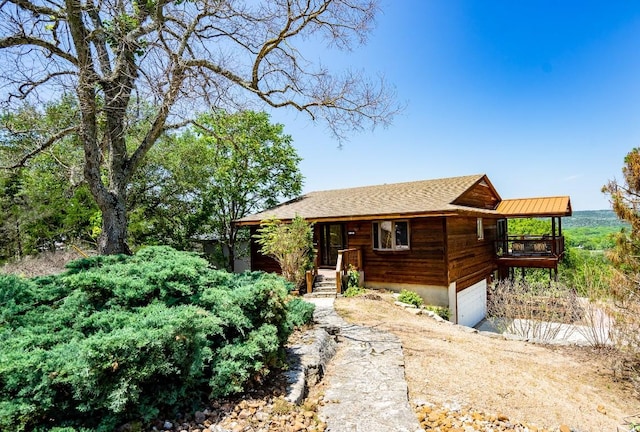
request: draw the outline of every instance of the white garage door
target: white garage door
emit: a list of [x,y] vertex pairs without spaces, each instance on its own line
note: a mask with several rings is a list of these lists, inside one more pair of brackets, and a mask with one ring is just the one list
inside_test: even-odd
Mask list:
[[457,293],[457,308],[458,324],[471,327],[475,326],[478,323],[485,317],[487,307],[486,302],[487,294],[486,296],[487,288],[486,280],[483,280]]

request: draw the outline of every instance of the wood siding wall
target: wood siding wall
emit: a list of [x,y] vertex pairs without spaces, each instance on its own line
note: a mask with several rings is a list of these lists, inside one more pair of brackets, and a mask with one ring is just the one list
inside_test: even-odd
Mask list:
[[257,244],[254,238],[258,228],[257,226],[253,226],[250,228],[251,240],[250,244],[251,250],[250,249],[251,257],[251,270],[256,271],[263,271],[271,273],[281,273],[281,269],[278,263],[272,258],[264,255],[260,253],[260,245]]
[[456,217],[447,219],[447,226],[449,261],[449,283],[456,281],[456,287],[458,291],[468,287],[483,279],[487,278],[497,267],[495,253],[495,242],[497,230],[497,223],[496,219],[483,218],[484,240],[479,240],[477,234],[477,217]]
[[478,208],[491,209],[495,209],[499,202],[499,198],[495,193],[493,189],[483,182],[480,182],[471,188],[455,201],[455,204]]
[[411,219],[409,224],[410,236],[410,251],[381,251],[373,250],[372,243],[372,221],[356,221],[348,222],[346,226],[347,233],[354,233],[347,236],[348,248],[361,248],[366,282],[386,282],[442,286],[446,285],[446,268],[444,232],[445,220],[441,217],[427,218]]
[[[346,242],[345,248],[361,248],[366,282],[409,284],[428,286],[446,286],[455,281],[459,290],[469,287],[480,280],[485,279],[497,268],[494,246],[497,232],[496,219],[483,218],[484,240],[477,240],[477,217],[433,217],[410,219],[410,251],[375,251],[372,246],[372,221],[355,221],[345,222]],[[259,245],[251,241],[251,269],[280,273],[280,268],[276,261],[259,253]],[[252,227],[251,234],[255,234],[256,227]]]

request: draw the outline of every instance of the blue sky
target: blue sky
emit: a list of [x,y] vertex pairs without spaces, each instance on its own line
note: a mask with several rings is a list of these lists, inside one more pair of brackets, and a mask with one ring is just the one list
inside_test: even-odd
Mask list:
[[311,123],[304,115],[279,111],[272,112],[272,120],[284,124],[303,160],[300,167],[305,177],[305,191],[486,173],[503,198],[570,195],[574,210],[602,209],[611,207],[600,189],[610,179],[620,179],[624,156],[640,143],[640,1],[606,1],[382,0],[378,22],[366,45],[348,53],[326,50],[318,45],[308,59],[318,60],[336,72],[346,68],[363,69],[371,78],[381,74],[394,86],[399,102],[407,105],[388,128],[354,134],[340,148],[323,126]]

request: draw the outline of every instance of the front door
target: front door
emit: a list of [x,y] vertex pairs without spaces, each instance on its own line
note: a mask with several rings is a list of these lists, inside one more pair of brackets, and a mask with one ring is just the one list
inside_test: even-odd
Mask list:
[[335,267],[337,262],[338,251],[345,248],[344,235],[344,228],[343,224],[322,224],[320,227],[320,254],[321,256],[320,265],[326,267]]

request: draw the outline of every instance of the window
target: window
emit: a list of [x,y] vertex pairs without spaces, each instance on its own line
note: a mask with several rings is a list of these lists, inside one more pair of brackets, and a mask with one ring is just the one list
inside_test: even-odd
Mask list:
[[379,250],[409,250],[409,221],[381,221],[372,223],[373,248]]
[[477,218],[477,236],[478,240],[483,240],[484,238],[483,219],[481,218]]

